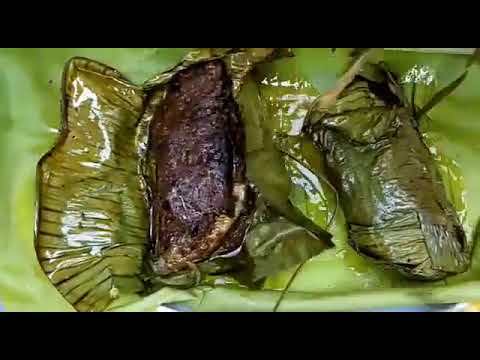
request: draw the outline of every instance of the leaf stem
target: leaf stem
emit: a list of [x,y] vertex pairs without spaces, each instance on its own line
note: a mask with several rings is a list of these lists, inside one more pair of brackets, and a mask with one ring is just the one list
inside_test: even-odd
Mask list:
[[293,273],[284,289],[282,291],[278,299],[277,300],[273,309],[273,312],[277,312],[278,309],[283,299],[294,280],[298,274],[305,264],[306,260],[299,264],[299,265],[296,269],[294,273]]
[[[290,154],[284,151],[284,154],[294,161],[304,166],[311,172],[324,181],[333,191],[335,195],[335,206],[332,215],[327,224],[326,228],[327,232],[335,220],[339,202],[339,197],[337,192],[333,185],[329,182],[327,178],[322,175],[324,174],[319,174],[311,169],[308,165],[298,160]],[[307,258],[305,261],[301,262],[294,272],[291,276],[288,282],[282,291],[273,308],[273,312],[277,312],[278,309],[284,297],[288,291],[293,282],[301,270],[308,260]]]

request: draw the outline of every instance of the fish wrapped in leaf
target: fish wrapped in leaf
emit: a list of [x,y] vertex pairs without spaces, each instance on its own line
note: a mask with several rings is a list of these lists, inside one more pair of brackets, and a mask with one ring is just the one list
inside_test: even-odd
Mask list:
[[145,176],[150,189],[151,227],[151,267],[156,274],[167,275],[198,268],[196,264],[222,257],[229,257],[239,252],[252,219],[256,196],[246,177],[245,128],[238,102],[239,94],[245,78],[256,64],[287,54],[286,49],[208,49],[189,55],[179,66],[163,74],[144,84],[151,100],[140,126],[144,129],[145,149]]
[[38,165],[38,190],[36,236],[36,252],[42,268],[61,294],[79,311],[96,311],[105,309],[111,302],[122,294],[136,293],[143,290],[143,283],[140,277],[148,232],[148,217],[143,185],[139,170],[136,138],[132,134],[143,111],[144,94],[141,88],[132,85],[117,71],[105,65],[83,58],[74,58],[68,62],[64,71],[62,93],[62,121],[59,139],[53,149],[42,158]]
[[328,176],[338,193],[348,226],[350,244],[360,253],[370,258],[393,267],[408,277],[426,280],[440,279],[452,274],[462,273],[467,270],[470,262],[469,248],[464,231],[454,208],[448,199],[442,179],[433,157],[423,140],[411,107],[405,102],[402,90],[397,84],[393,75],[377,66],[375,78],[360,72],[349,81],[332,103],[317,101],[308,115],[305,128],[325,156]]

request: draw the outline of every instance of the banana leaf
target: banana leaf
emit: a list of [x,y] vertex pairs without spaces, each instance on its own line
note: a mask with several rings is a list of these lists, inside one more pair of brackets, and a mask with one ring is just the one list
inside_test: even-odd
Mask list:
[[467,241],[455,210],[447,197],[444,184],[433,157],[422,139],[413,111],[404,101],[401,91],[390,73],[385,72],[383,79],[369,80],[360,71],[342,90],[334,103],[322,109],[317,107],[323,100],[316,101],[306,120],[307,131],[312,135],[319,148],[325,155],[328,174],[338,191],[348,224],[349,242],[358,252],[372,259],[393,267],[407,276],[428,280],[445,278],[448,274],[464,273],[469,266],[471,243]]
[[[93,59],[119,70],[135,84],[140,84],[161,71],[171,69],[190,49],[3,49],[0,53],[0,89],[2,105],[0,109],[0,134],[1,140],[0,165],[4,175],[0,181],[0,189],[2,217],[0,231],[0,299],[6,311],[69,311],[73,310],[44,274],[36,259],[33,241],[36,163],[54,144],[59,123],[60,77],[65,62],[74,55]],[[467,273],[429,284],[406,280],[393,271],[387,271],[361,257],[348,247],[343,212],[338,209],[332,229],[335,248],[326,250],[305,264],[282,301],[279,311],[351,310],[432,303],[449,303],[463,301],[477,301],[480,297],[480,256],[478,248],[474,249],[471,268]],[[477,145],[480,128],[477,121],[480,108],[478,104],[480,73],[477,66],[472,66],[464,82],[449,96],[428,113],[429,120],[423,122],[422,126],[436,152],[442,175],[448,181],[457,211],[461,207],[461,219],[469,239],[473,239],[475,227],[480,214],[477,161],[480,150]],[[227,279],[219,283],[187,290],[165,288],[143,299],[136,294],[124,297],[111,307],[112,311],[164,311],[164,305],[184,306],[197,311],[268,311],[273,309],[279,295],[295,269],[290,269],[267,279],[261,290],[248,290]],[[255,76],[280,85],[279,93],[284,90],[280,84],[296,77],[310,84],[315,92],[312,96],[331,88],[348,63],[348,49],[337,48],[334,54],[328,49],[295,49],[295,58],[278,61],[274,64],[262,66]],[[445,87],[463,73],[466,57],[462,55],[428,54],[412,52],[386,51],[384,58],[391,71],[404,77],[414,66],[427,66],[435,72],[434,82],[417,88],[418,98],[426,98],[417,105],[426,104],[433,93]],[[279,128],[281,118],[291,113],[287,105],[263,127],[268,129]],[[275,181],[270,171],[261,172],[262,166],[251,166],[262,177]],[[261,148],[264,137],[250,137],[253,147]],[[281,205],[290,194],[290,182],[286,180],[288,194],[281,192]],[[284,166],[283,155],[280,151],[278,166]]]
[[143,111],[144,94],[142,89],[131,84],[112,68],[84,58],[73,58],[66,66],[62,86],[62,120],[59,138],[52,150],[42,157],[38,165],[38,180],[37,221],[35,227],[36,252],[41,266],[51,281],[68,302],[81,311],[103,310],[123,293],[143,292],[141,274],[148,230],[147,208],[144,199],[144,185],[138,170],[139,158],[135,136],[131,136]]

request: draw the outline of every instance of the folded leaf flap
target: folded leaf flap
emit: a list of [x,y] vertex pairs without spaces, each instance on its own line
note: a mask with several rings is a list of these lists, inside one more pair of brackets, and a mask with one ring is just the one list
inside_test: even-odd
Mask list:
[[288,48],[201,48],[192,51],[186,55],[180,63],[172,68],[148,80],[143,84],[144,88],[148,90],[165,84],[177,73],[187,68],[192,65],[202,62],[217,59],[222,59],[226,64],[234,85],[234,94],[237,95],[246,75],[251,71],[254,66],[260,63],[287,56],[293,56],[292,50]]
[[36,240],[37,254],[42,259],[41,264],[47,275],[61,293],[80,311],[101,310],[122,293],[141,291],[143,287],[139,277],[148,228],[146,207],[139,177],[134,133],[136,124],[143,110],[143,91],[131,84],[115,70],[97,62],[82,58],[73,58],[66,65],[63,83],[63,115],[60,135],[55,147],[41,159],[38,165],[38,194]]
[[266,277],[275,275],[281,271],[287,270],[312,258],[331,246],[328,239],[318,237],[307,229],[292,222],[283,217],[276,214],[273,210],[261,203],[255,215],[255,220],[250,231],[246,237],[245,244],[248,255],[252,260],[254,264],[253,271],[253,280],[257,281]]

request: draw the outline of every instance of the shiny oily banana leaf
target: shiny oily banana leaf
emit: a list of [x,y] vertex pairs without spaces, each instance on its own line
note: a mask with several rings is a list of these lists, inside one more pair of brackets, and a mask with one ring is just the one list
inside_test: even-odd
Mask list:
[[[408,105],[393,75],[387,71],[382,71],[367,63],[343,85],[333,101],[326,103],[326,96],[319,97],[314,103],[306,119],[307,130],[311,135],[326,159],[326,172],[337,190],[347,222],[349,242],[359,253],[371,259],[392,267],[408,277],[424,280],[434,280],[465,272],[469,268],[472,243],[468,242],[457,213],[448,198],[441,174],[433,156],[422,138],[413,107]],[[453,91],[465,77],[465,73],[458,80],[431,99],[436,103]],[[419,118],[434,106],[428,104],[419,113]],[[374,68],[368,74],[376,73],[375,77],[363,75],[362,70]]]
[[54,148],[41,159],[38,166],[38,206],[35,243],[39,262],[49,279],[67,301],[80,311],[96,311],[104,309],[121,294],[137,293],[143,291],[143,284],[140,278],[148,231],[148,220],[144,197],[144,189],[139,172],[135,130],[136,124],[143,110],[144,95],[142,90],[125,80],[120,73],[100,63],[82,58],[73,58],[66,66],[63,82],[63,120],[59,138]]
[[[257,76],[247,78],[242,90],[239,95],[239,104],[242,111],[246,129],[247,155],[247,170],[248,176],[268,204],[282,216],[304,227],[326,241],[331,241],[331,234],[326,230],[325,221],[317,223],[303,213],[302,210],[292,204],[290,196],[299,187],[295,184],[296,180],[301,181],[302,175],[296,177],[291,174],[294,167],[301,166],[296,164],[296,160],[300,160],[304,166],[320,166],[321,158],[316,152],[309,152],[312,156],[304,158],[298,150],[304,147],[305,140],[282,147],[282,143],[286,141],[293,141],[293,137],[288,140],[289,134],[294,134],[300,130],[307,107],[303,104],[309,104],[315,98],[312,94],[316,93],[310,84],[306,84],[294,78],[288,79],[281,84],[277,76],[271,78],[262,76],[260,72]],[[294,166],[288,166],[289,161],[293,161]],[[285,59],[277,61],[283,63]]]
[[[35,214],[35,167],[40,157],[51,148],[57,134],[60,92],[58,91],[62,69],[69,58],[76,56],[91,58],[119,69],[137,84],[165,69],[174,67],[190,49],[1,49],[0,54],[0,167],[3,175],[0,179],[0,209],[4,215],[0,220],[0,300],[6,311],[72,311],[72,308],[46,277],[38,263],[32,239],[32,231]],[[384,269],[361,257],[348,246],[343,211],[339,208],[332,228],[334,248],[325,250],[305,264],[282,301],[279,311],[353,310],[424,304],[476,301],[480,298],[480,254],[476,245],[473,255],[471,269],[464,274],[450,277],[440,282],[426,283],[407,280],[395,272]],[[479,66],[472,66],[463,83],[449,96],[431,110],[421,126],[449,189],[449,195],[459,212],[468,237],[472,239],[480,211],[480,193],[478,168],[480,125],[477,118],[480,113]],[[284,120],[304,111],[292,98],[305,95],[316,97],[333,86],[348,62],[349,49],[337,48],[333,54],[331,49],[294,48],[295,57],[261,65],[255,72],[259,79],[262,93],[284,105],[275,108],[274,115],[262,121],[262,129],[280,128]],[[236,282],[226,277],[217,277],[207,286],[196,287],[188,291],[167,287],[146,297],[122,294],[112,307],[114,311],[164,311],[162,305],[175,304],[175,308],[202,311],[271,311],[278,300],[280,290],[286,285],[295,269],[268,277],[261,290],[241,289]],[[455,55],[392,51],[385,51],[384,60],[392,71],[406,81],[401,84],[409,99],[412,85],[405,77],[419,69],[428,69],[434,75],[431,84],[416,83],[417,106],[421,109],[435,93],[455,80],[465,70],[465,56]],[[269,157],[259,157],[255,166],[249,166],[252,175],[277,184],[271,170]],[[265,132],[252,131],[247,140],[252,149],[262,148]],[[290,195],[281,191],[283,185],[269,195],[279,196],[283,205]],[[293,78],[310,84],[308,94],[302,86],[297,88]],[[278,165],[285,165],[280,155]],[[250,116],[254,125],[258,117]],[[247,131],[256,127],[247,125]]]

